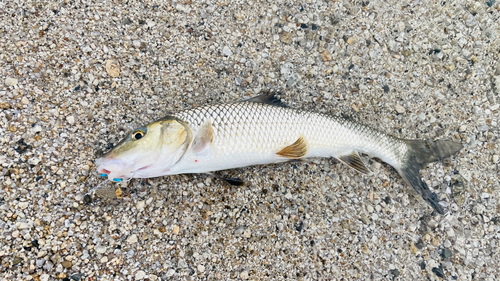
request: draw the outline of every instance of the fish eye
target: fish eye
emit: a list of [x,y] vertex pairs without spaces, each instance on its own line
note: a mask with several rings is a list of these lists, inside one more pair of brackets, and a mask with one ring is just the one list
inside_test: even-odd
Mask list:
[[132,138],[135,140],[138,140],[144,137],[145,133],[145,132],[141,130],[136,130],[138,131],[134,131],[132,134]]

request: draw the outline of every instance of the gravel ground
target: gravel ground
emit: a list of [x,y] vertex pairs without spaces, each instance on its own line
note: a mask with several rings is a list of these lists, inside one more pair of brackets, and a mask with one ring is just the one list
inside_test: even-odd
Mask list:
[[[246,280],[500,280],[499,128],[500,98],[500,1],[313,1],[163,1],[26,1],[1,1],[0,6],[0,280]],[[285,104],[322,112],[341,113],[402,138],[449,139],[462,142],[466,147],[451,160],[429,164],[421,175],[450,211],[445,217],[437,214],[416,196],[391,167],[371,160],[372,175],[362,175],[331,159],[316,159],[303,163],[296,162],[223,171],[221,175],[245,179],[247,186],[231,187],[204,175],[181,175],[119,183],[103,183],[95,170],[94,160],[125,135],[128,130],[175,111],[207,103],[233,101],[254,95],[265,89],[279,90]]]

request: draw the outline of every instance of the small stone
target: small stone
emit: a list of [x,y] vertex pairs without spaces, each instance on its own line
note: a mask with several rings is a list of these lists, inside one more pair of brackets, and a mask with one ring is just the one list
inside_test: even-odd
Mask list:
[[47,274],[43,274],[39,277],[40,279],[40,281],[48,281],[50,276]]
[[286,82],[287,87],[291,88],[292,87],[296,85],[301,79],[301,76],[297,73],[293,73],[291,77]]
[[19,230],[20,229],[26,229],[30,228],[30,225],[28,223],[22,222],[17,226]]
[[202,265],[198,265],[197,268],[198,272],[203,273],[205,271],[205,267]]
[[174,275],[175,274],[175,270],[173,269],[169,269],[166,274],[168,278],[169,277],[170,277]]
[[8,86],[12,86],[17,85],[18,81],[18,79],[9,77],[8,76],[5,80],[5,85]]
[[442,250],[441,255],[441,256],[443,260],[448,258],[452,256],[452,252],[448,249],[446,248]]
[[449,71],[451,72],[455,70],[455,66],[452,64],[446,64],[444,67]]
[[394,275],[393,276],[393,278],[397,278],[400,274],[399,270],[397,269],[392,269],[391,271],[390,269],[390,274]]
[[19,257],[15,257],[13,260],[13,265],[17,265],[23,261],[23,259]]
[[138,210],[139,211],[143,211],[145,208],[145,201],[138,201],[136,205],[136,207]]
[[245,16],[245,13],[243,11],[239,11],[235,13],[234,16],[237,20],[243,20]]
[[176,225],[174,225],[173,228],[173,232],[176,236],[179,232],[180,230],[180,227]]
[[393,40],[389,40],[388,43],[389,49],[392,51],[396,51],[397,49],[397,43]]
[[395,109],[399,114],[401,114],[405,113],[405,108],[402,106],[398,104],[396,104]]
[[252,233],[250,228],[248,228],[244,231],[243,236],[246,238],[250,238]]
[[95,247],[95,251],[100,254],[102,254],[106,252],[106,247],[102,246],[103,245],[99,245]]
[[222,51],[224,56],[229,56],[233,55],[233,52],[231,50],[228,46],[224,46]]
[[332,56],[330,52],[328,50],[324,50],[320,55],[323,60],[326,61],[330,61],[332,60]]
[[249,278],[249,274],[248,271],[242,271],[240,274],[240,278],[244,280],[247,280]]
[[67,276],[67,274],[63,272],[62,272],[58,274],[57,277],[59,279],[65,279]]
[[131,244],[137,243],[138,239],[136,234],[134,234],[130,235],[127,239],[127,241],[130,245]]
[[20,202],[18,205],[18,207],[22,209],[26,209],[28,207],[29,203],[30,202]]
[[291,44],[293,39],[293,34],[289,32],[283,32],[281,36],[281,41],[286,44]]
[[493,163],[495,164],[499,162],[499,155],[493,155],[492,160]]
[[42,131],[44,129],[39,125],[35,125],[32,130],[32,132],[37,133]]
[[75,121],[74,117],[70,115],[71,116],[67,116],[66,119],[69,124],[72,125],[76,122]]
[[388,85],[384,85],[383,88],[384,93],[387,93],[391,90],[390,89]]
[[23,97],[21,101],[23,104],[28,104],[31,102],[27,99],[29,98]]
[[112,77],[119,77],[120,73],[120,66],[117,60],[107,60],[105,65],[107,73]]
[[416,247],[414,243],[411,243],[410,246],[410,252],[411,250],[412,254],[416,254],[418,252],[418,248]]
[[461,125],[459,129],[460,132],[465,132],[467,129],[467,125]]
[[135,276],[135,280],[140,280],[145,279],[143,278],[147,275],[146,274],[144,271],[140,270],[137,272],[136,272]]
[[68,260],[64,261],[60,264],[65,268],[71,268],[72,266],[72,262],[70,261],[66,261]]
[[100,261],[101,263],[105,263],[109,261],[108,260],[107,256],[103,256],[105,257],[102,257]]
[[73,274],[71,277],[72,280],[78,281],[85,275],[81,273],[77,274]]
[[477,20],[476,20],[474,15],[470,14],[469,14],[466,20],[466,24],[468,27],[472,27],[474,26],[478,23]]

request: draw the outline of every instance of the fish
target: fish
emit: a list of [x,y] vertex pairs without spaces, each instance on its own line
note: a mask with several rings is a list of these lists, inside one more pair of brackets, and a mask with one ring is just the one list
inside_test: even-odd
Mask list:
[[110,180],[120,181],[135,178],[149,178],[180,174],[205,173],[261,164],[279,163],[292,160],[319,157],[327,157],[334,158],[361,173],[366,174],[371,173],[360,154],[379,159],[393,167],[407,184],[411,186],[438,214],[445,214],[444,208],[439,202],[436,193],[432,192],[419,175],[420,170],[428,163],[444,159],[456,154],[463,148],[461,143],[445,140],[417,140],[397,138],[381,131],[343,117],[288,107],[273,93],[264,93],[253,98],[229,103],[221,103],[206,105],[173,113],[133,130],[120,141],[113,149],[95,161],[97,171]]

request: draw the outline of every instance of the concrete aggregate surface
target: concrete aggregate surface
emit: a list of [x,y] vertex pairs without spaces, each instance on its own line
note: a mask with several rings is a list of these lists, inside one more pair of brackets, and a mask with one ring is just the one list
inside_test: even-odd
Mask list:
[[[500,249],[500,131],[500,1],[369,0],[365,1],[167,1],[83,1],[79,0],[35,1],[0,1],[0,280],[451,280],[500,280]],[[208,103],[233,101],[254,96],[265,90],[278,91],[283,102],[292,107],[344,115],[401,138],[444,139],[462,142],[465,148],[449,160],[429,164],[420,174],[448,210],[445,216],[434,213],[388,165],[370,159],[371,175],[362,175],[330,158],[251,167],[219,172],[224,176],[244,179],[246,187],[229,186],[206,175],[181,175],[117,183],[104,182],[95,171],[94,161],[127,134],[129,130],[176,111]]]

